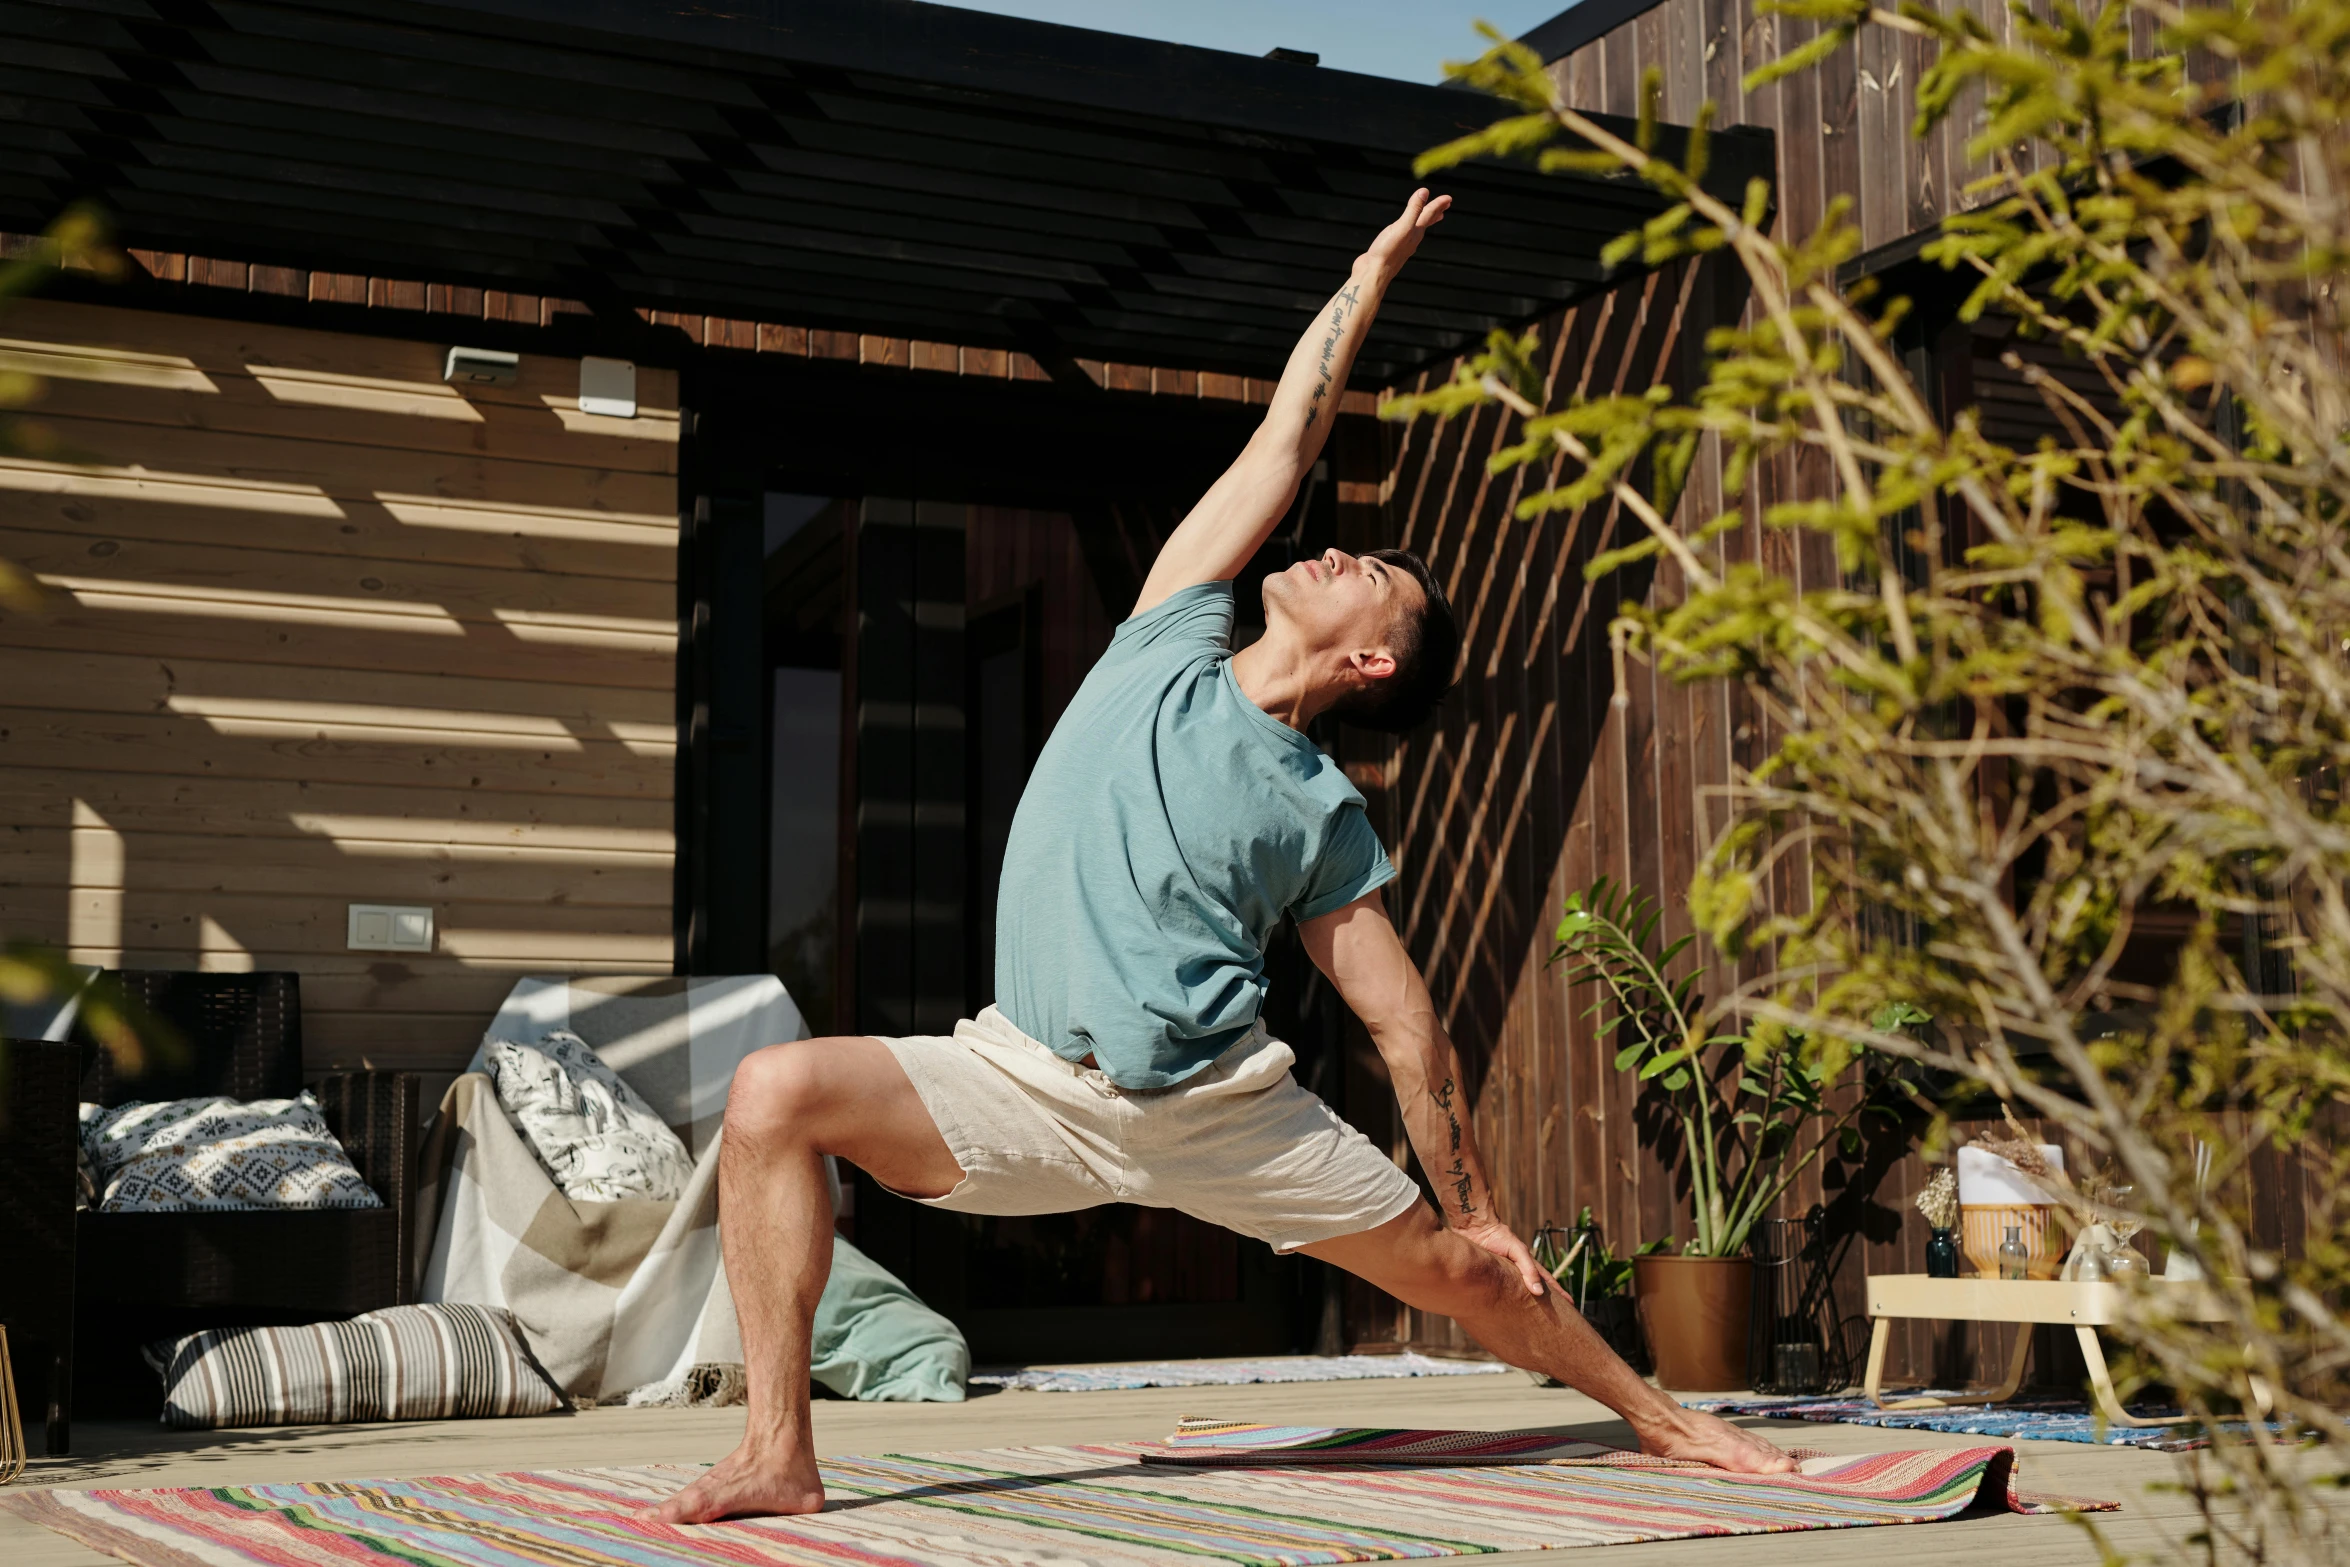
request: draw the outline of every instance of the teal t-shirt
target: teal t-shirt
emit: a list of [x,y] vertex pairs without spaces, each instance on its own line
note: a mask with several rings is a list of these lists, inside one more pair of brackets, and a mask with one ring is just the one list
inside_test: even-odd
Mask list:
[[1357,900],[1395,875],[1355,789],[1321,748],[1251,703],[1230,672],[1233,589],[1222,581],[1192,586],[1120,625],[1044,746],[1013,818],[1000,885],[995,971],[997,1007],[1012,1024],[1071,1061],[1091,1054],[1111,1081],[1130,1090],[1167,1087],[1205,1068],[1255,1023],[1266,990],[1262,949],[1285,914],[1308,920]]

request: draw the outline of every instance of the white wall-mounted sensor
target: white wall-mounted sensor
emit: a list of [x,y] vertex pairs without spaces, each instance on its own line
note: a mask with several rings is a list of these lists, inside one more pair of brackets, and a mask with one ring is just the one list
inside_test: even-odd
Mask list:
[[434,926],[433,913],[430,907],[352,904],[348,906],[347,950],[428,953],[433,950]]
[[518,379],[519,355],[512,352],[452,345],[448,352],[444,368],[444,380],[450,383],[512,385]]
[[584,414],[633,419],[637,414],[636,367],[630,361],[596,357],[583,357],[580,362],[579,411]]

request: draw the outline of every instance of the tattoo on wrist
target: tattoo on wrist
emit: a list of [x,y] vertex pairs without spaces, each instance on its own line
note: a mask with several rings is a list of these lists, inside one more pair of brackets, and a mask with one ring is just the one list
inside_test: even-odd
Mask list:
[[1329,320],[1329,331],[1322,345],[1317,368],[1320,378],[1311,395],[1305,423],[1309,429],[1313,426],[1323,401],[1331,392],[1333,380],[1331,366],[1339,343],[1344,336],[1345,326],[1359,302],[1359,284],[1351,282],[1332,299]]
[[1474,1180],[1467,1168],[1462,1150],[1463,1132],[1456,1106],[1457,1088],[1454,1080],[1448,1077],[1441,1086],[1430,1092],[1430,1097],[1444,1113],[1448,1127],[1450,1162],[1440,1175],[1440,1182],[1451,1189],[1457,1215],[1462,1220],[1474,1219],[1477,1215],[1473,1197]]

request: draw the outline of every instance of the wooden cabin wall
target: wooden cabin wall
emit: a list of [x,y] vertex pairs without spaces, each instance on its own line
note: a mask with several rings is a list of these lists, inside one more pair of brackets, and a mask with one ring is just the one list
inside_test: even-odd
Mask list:
[[[1475,1121],[1506,1218],[1524,1234],[1590,1206],[1618,1248],[1687,1229],[1676,1173],[1656,1155],[1654,1113],[1608,1065],[1581,1007],[1546,962],[1566,895],[1607,874],[1660,895],[1672,934],[1688,928],[1681,895],[1708,835],[1709,792],[1727,782],[1733,761],[1756,761],[1764,737],[1755,714],[1729,687],[1681,688],[1631,663],[1618,708],[1608,629],[1624,597],[1652,590],[1646,571],[1584,581],[1583,565],[1638,524],[1609,505],[1520,521],[1515,508],[1545,473],[1488,475],[1486,459],[1515,436],[1516,422],[1487,410],[1459,420],[1390,426],[1384,483],[1389,537],[1428,558],[1463,630],[1462,680],[1435,727],[1390,746],[1382,769],[1350,750],[1350,774],[1385,786],[1367,794],[1400,873],[1388,903],[1468,1067]],[[1743,299],[1726,269],[1713,262],[1671,267],[1541,323],[1542,350],[1554,399],[1687,383],[1707,329],[1737,316]],[[1401,1308],[1359,1287],[1349,1301],[1351,1337],[1467,1347],[1455,1324]],[[1401,1134],[1374,1061],[1357,1055],[1368,1081],[1349,1082],[1348,1111],[1402,1155]],[[1786,537],[1732,534],[1714,547],[1721,556],[1787,546]],[[1698,516],[1717,507],[1718,473],[1702,472],[1686,505]],[[1806,576],[1833,564],[1790,552],[1780,564]],[[1669,566],[1654,591],[1679,591]]]
[[[1523,1236],[1591,1209],[1617,1251],[1689,1231],[1686,1181],[1657,1101],[1612,1067],[1612,1046],[1595,1035],[1588,991],[1569,991],[1548,961],[1564,899],[1604,876],[1632,883],[1661,903],[1667,938],[1689,931],[1686,886],[1722,818],[1721,795],[1735,768],[1758,764],[1774,739],[1749,697],[1727,682],[1683,687],[1628,661],[1619,706],[1608,626],[1626,597],[1679,595],[1676,567],[1584,580],[1583,567],[1597,552],[1629,542],[1637,522],[1610,506],[1520,521],[1515,507],[1545,474],[1488,476],[1486,459],[1517,439],[1517,422],[1489,410],[1459,421],[1388,427],[1382,535],[1429,558],[1465,634],[1460,684],[1434,728],[1393,744],[1350,733],[1345,758],[1400,869],[1389,905],[1466,1063],[1476,1123],[1505,1217]],[[1540,324],[1552,400],[1690,383],[1707,329],[1739,317],[1744,291],[1720,261],[1669,268]],[[1838,1313],[1857,1317],[1867,1272],[1922,1271],[1924,1232],[1907,1205],[1929,1175],[1906,1135],[1877,1133],[1857,1155],[1809,1172],[1780,1209],[1791,1217],[1820,1202],[1837,1237]],[[1459,1327],[1356,1284],[1348,1295],[1348,1334],[1353,1340],[1471,1349]],[[1808,588],[1836,578],[1832,556],[1812,543],[1762,526],[1751,520],[1708,546],[1715,565],[1761,557]],[[1967,1328],[1906,1324],[1888,1364],[1892,1376],[1965,1377],[1977,1350]],[[1345,1103],[1351,1120],[1411,1161],[1377,1057],[1357,1043]],[[1711,516],[1721,508],[1720,467],[1709,457],[1695,471],[1682,515]],[[1755,506],[1803,493],[1821,477],[1782,466],[1759,477]],[[1773,906],[1798,910],[1809,896],[1799,865],[1786,866],[1767,891]],[[1715,994],[1751,973],[1715,961],[1704,984]]]
[[[1602,875],[1627,878],[1662,901],[1668,935],[1687,931],[1686,884],[1720,819],[1719,792],[1732,770],[1765,756],[1774,738],[1744,693],[1724,684],[1679,688],[1633,662],[1616,707],[1606,626],[1623,593],[1678,593],[1675,568],[1585,583],[1581,567],[1598,550],[1623,541],[1628,520],[1605,509],[1522,522],[1513,515],[1524,481],[1486,476],[1484,459],[1516,438],[1515,423],[1488,411],[1448,426],[1390,427],[1378,536],[1423,551],[1450,593],[1466,634],[1461,686],[1436,730],[1392,746],[1350,740],[1350,774],[1382,784],[1372,800],[1402,874],[1390,902],[1470,1068],[1477,1119],[1506,1218],[1524,1235],[1590,1207],[1619,1251],[1688,1229],[1686,1192],[1654,1105],[1638,1098],[1547,959],[1564,897]],[[1661,71],[1660,118],[1688,124],[1710,99],[1717,123],[1768,126],[1778,136],[1780,233],[1810,232],[1834,196],[1851,197],[1867,246],[1884,245],[1937,222],[1972,175],[1962,145],[1980,122],[1975,99],[1924,140],[1912,137],[1916,85],[1930,59],[1924,42],[1872,28],[1856,52],[1749,94],[1739,84],[1748,70],[1812,37],[1814,23],[1760,14],[1754,0],[1669,0],[1551,68],[1575,107],[1632,115],[1646,69]],[[1705,329],[1741,314],[1740,287],[1710,264],[1667,270],[1541,323],[1553,397],[1692,382]],[[1791,1217],[1820,1202],[1835,1236],[1838,1312],[1857,1316],[1867,1273],[1923,1270],[1924,1229],[1909,1204],[1931,1173],[1899,1133],[1806,1175],[1780,1208]],[[1744,525],[1711,546],[1716,561],[1763,558],[1807,587],[1833,578],[1833,560],[1816,543],[1760,527],[1763,506],[1827,492],[1825,465],[1783,461],[1757,476]],[[1944,1380],[1969,1374],[1987,1347],[1960,1326],[1916,1323],[1896,1334],[1888,1374]],[[1468,1347],[1459,1328],[1356,1286],[1347,1304],[1354,1339]],[[1348,1112],[1407,1158],[1374,1056],[1358,1048]],[[1681,521],[1715,514],[1721,500],[1719,454],[1706,454],[1682,504]],[[1800,866],[1789,864],[1769,889],[1774,905],[1800,909],[1808,896]],[[1745,975],[1716,962],[1705,981],[1715,992]],[[1973,4],[1991,28],[2007,27],[2003,9]]]
[[[75,960],[113,966],[300,972],[308,1065],[459,1069],[518,973],[670,971],[675,730],[676,396],[671,372],[640,371],[637,419],[586,417],[576,409],[577,361],[526,355],[511,387],[446,385],[436,345],[84,304],[31,302],[11,309],[4,363],[48,380],[38,418],[62,443],[49,460],[0,459],[0,555],[41,576],[46,607],[0,619],[0,930],[66,944]],[[428,956],[346,951],[348,902],[431,905],[438,937]]]
[[[1506,1216],[1523,1234],[1591,1208],[1618,1250],[1687,1230],[1686,1195],[1653,1113],[1621,1074],[1547,961],[1563,899],[1603,874],[1630,880],[1663,902],[1668,933],[1686,931],[1685,888],[1710,835],[1732,767],[1764,756],[1772,736],[1749,700],[1729,686],[1675,687],[1634,662],[1616,707],[1607,626],[1622,593],[1677,593],[1676,570],[1585,583],[1581,567],[1630,522],[1607,508],[1520,523],[1512,515],[1524,481],[1487,479],[1483,460],[1514,438],[1514,423],[1488,411],[1456,426],[1390,430],[1382,535],[1425,553],[1452,596],[1466,635],[1461,687],[1437,730],[1388,749],[1378,804],[1402,876],[1395,911],[1475,1078],[1477,1120]],[[1661,71],[1660,118],[1686,124],[1712,99],[1718,123],[1768,126],[1778,135],[1780,232],[1809,231],[1836,193],[1852,196],[1868,244],[1883,244],[1939,219],[1965,169],[1949,129],[1913,144],[1914,88],[1927,60],[1921,44],[1872,38],[1861,52],[1748,95],[1739,85],[1748,69],[1811,36],[1812,23],[1760,14],[1754,0],[1669,0],[1551,68],[1574,106],[1635,114],[1644,70]],[[1719,263],[1669,269],[1541,323],[1554,397],[1692,382],[1706,328],[1737,319],[1744,296]],[[1878,1252],[1908,1241],[1896,1207],[1915,1184],[1914,1162],[1880,1147],[1861,1169],[1806,1183],[1788,1213],[1859,1183],[1837,1216]],[[1766,558],[1807,583],[1834,571],[1826,554],[1759,525],[1760,505],[1820,490],[1827,474],[1786,463],[1759,476],[1745,526],[1713,544],[1717,560]],[[1458,1327],[1358,1289],[1348,1303],[1353,1337],[1466,1346]],[[1683,519],[1719,509],[1720,459],[1707,453],[1682,504]],[[1363,1084],[1348,1109],[1401,1147],[1395,1122]],[[1792,867],[1770,889],[1773,900],[1799,907],[1807,893]],[[1716,963],[1706,983],[1716,991],[1741,976]],[[1887,1252],[1866,1267],[1918,1267]]]
[[[1964,188],[1989,167],[1968,157],[1966,145],[1985,124],[1980,87],[1968,88],[1952,112],[1923,139],[1913,136],[1917,88],[1939,47],[1927,39],[1874,26],[1820,65],[1749,92],[1741,84],[1748,73],[1814,39],[1818,23],[1764,12],[1756,0],[1662,0],[1661,4],[1549,67],[1570,105],[1580,109],[1634,115],[1643,74],[1653,66],[1660,74],[1659,118],[1670,124],[1690,125],[1710,102],[1715,124],[1769,127],[1778,138],[1780,234],[1809,234],[1832,198],[1849,197],[1866,247],[1872,249],[1931,227],[1952,209],[1972,203]],[[1948,0],[1973,14],[1996,39],[2009,38],[2013,17],[1996,0]],[[2151,52],[2153,19],[2141,12],[2132,18],[2142,52]],[[2013,149],[2025,168],[2031,167],[2032,148]]]

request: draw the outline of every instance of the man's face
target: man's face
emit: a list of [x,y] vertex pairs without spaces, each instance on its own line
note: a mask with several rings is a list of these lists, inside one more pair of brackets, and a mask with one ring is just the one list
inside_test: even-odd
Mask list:
[[1265,579],[1263,593],[1268,625],[1283,621],[1309,648],[1368,656],[1356,665],[1381,678],[1393,672],[1392,632],[1402,616],[1421,611],[1423,592],[1414,578],[1383,561],[1350,555],[1334,548]]

